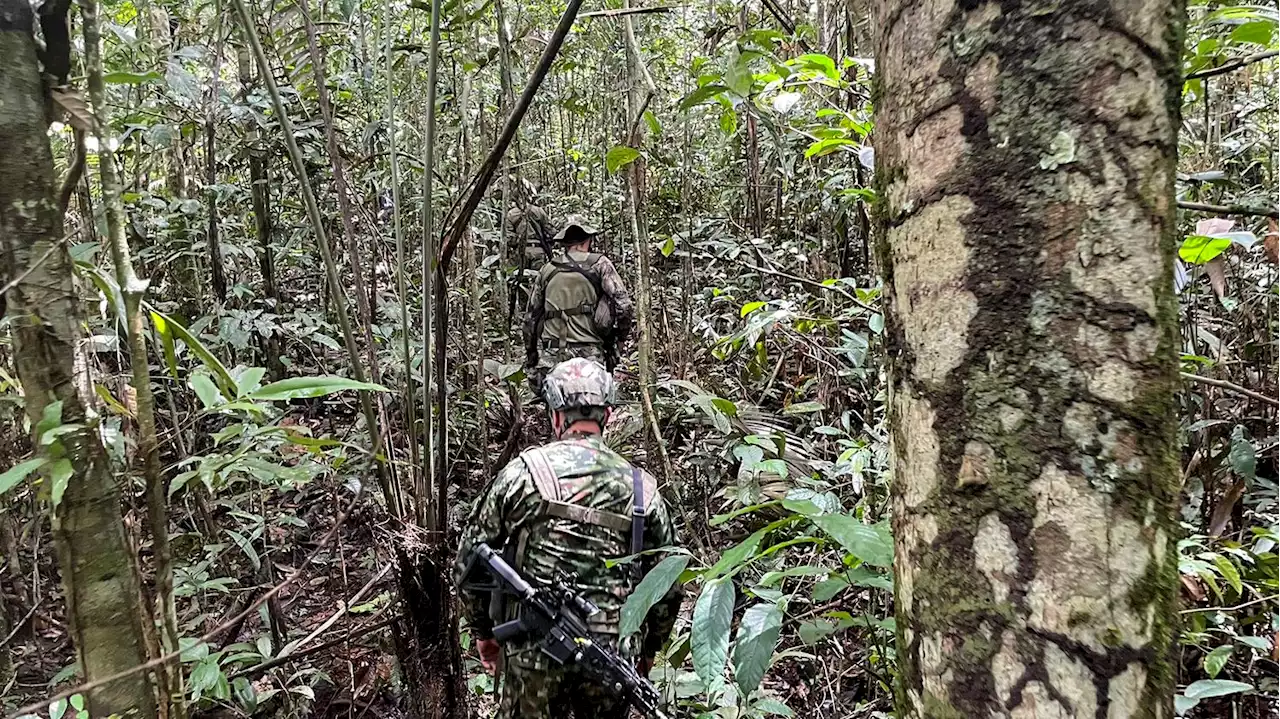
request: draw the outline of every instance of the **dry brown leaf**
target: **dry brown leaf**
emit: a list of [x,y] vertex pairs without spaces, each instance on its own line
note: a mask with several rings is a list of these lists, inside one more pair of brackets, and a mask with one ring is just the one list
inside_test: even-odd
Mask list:
[[1223,256],[1219,255],[1205,265],[1205,269],[1212,287],[1217,297],[1220,299],[1224,298],[1226,293],[1226,282]]
[[1264,253],[1272,264],[1280,264],[1280,256],[1278,256],[1280,249],[1280,225],[1274,218],[1268,220],[1268,232],[1263,241]]
[[74,128],[83,132],[91,131],[93,127],[93,117],[82,95],[78,91],[65,88],[54,88],[51,92],[52,101],[68,116],[68,123]]

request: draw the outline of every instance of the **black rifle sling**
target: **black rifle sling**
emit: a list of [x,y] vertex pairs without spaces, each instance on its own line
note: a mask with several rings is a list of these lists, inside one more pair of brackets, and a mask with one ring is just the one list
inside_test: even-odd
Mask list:
[[[645,504],[643,473],[639,467],[632,467],[633,491],[633,508],[631,520],[631,552],[634,556],[644,550]],[[640,572],[640,562],[638,557],[632,560],[633,573],[638,579]]]

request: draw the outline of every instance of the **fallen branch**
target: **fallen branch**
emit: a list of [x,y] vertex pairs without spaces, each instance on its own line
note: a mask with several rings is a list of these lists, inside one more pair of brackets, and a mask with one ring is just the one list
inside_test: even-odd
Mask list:
[[238,678],[254,676],[282,665],[310,656],[320,653],[348,642],[354,636],[362,638],[387,627],[402,619],[402,615],[397,614],[392,617],[370,625],[358,627],[348,635],[334,639],[303,651],[296,652],[285,656],[279,656],[257,665],[243,669],[228,676],[228,681],[233,681]]
[[1219,205],[1179,200],[1176,205],[1182,209],[1221,215],[1239,215],[1262,216],[1280,219],[1280,211],[1275,207],[1257,207],[1241,205]]
[[1275,406],[1280,406],[1280,402],[1276,399],[1225,380],[1216,379],[1185,372],[1180,372],[1181,378],[1191,381],[1216,387]]
[[739,259],[723,257],[718,259],[726,259],[751,270],[773,275],[787,279],[815,289],[833,292],[840,295],[857,306],[871,312],[880,312],[874,308],[858,299],[843,288],[833,285],[829,285],[783,271],[756,265]]
[[1235,58],[1217,67],[1204,69],[1187,74],[1185,80],[1202,79],[1228,73],[1280,55],[1280,51],[1270,50],[1254,54]]

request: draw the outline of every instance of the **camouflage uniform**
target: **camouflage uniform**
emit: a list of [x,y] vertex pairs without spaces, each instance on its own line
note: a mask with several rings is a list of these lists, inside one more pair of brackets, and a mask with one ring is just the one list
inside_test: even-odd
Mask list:
[[[524,329],[526,352],[526,369],[537,389],[546,373],[558,363],[574,357],[582,357],[606,364],[606,345],[618,346],[630,333],[634,319],[633,305],[620,276],[609,258],[599,253],[568,252],[563,248],[555,248],[551,261],[542,266],[531,293]],[[603,297],[598,297],[592,282],[576,270],[573,264],[598,277]]]
[[[576,574],[575,588],[602,610],[589,622],[598,639],[617,647],[619,611],[637,581],[628,565],[606,568],[604,559],[629,555],[633,485],[632,466],[596,436],[559,441],[526,452],[506,466],[479,499],[459,547],[457,570],[460,576],[473,546],[480,542],[506,549],[508,559],[531,580],[551,581],[559,571]],[[504,645],[504,680],[498,717],[505,719],[553,719],[625,716],[625,707],[617,694],[595,685],[571,668],[554,667],[532,642]],[[671,634],[683,592],[677,584],[664,599],[652,608],[639,634],[628,638],[619,649],[624,656],[652,658]],[[648,514],[645,521],[644,548],[649,549],[675,544],[674,527],[652,477],[642,474]],[[488,639],[495,623],[489,612],[489,597],[462,592],[462,610],[477,639]],[[553,470],[562,502],[547,502],[531,468],[530,452],[539,452]],[[614,518],[610,527],[581,520],[585,509]],[[509,601],[500,619],[515,619],[515,601]],[[656,560],[644,557],[641,568],[647,571]],[[571,510],[549,505],[573,505]]]

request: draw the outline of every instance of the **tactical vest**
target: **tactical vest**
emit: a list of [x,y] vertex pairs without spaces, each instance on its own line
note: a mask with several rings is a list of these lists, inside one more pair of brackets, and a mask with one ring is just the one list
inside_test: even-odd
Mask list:
[[598,326],[595,318],[598,306],[603,296],[602,280],[593,269],[601,257],[596,253],[587,253],[584,259],[579,260],[566,253],[552,258],[549,264],[550,269],[544,280],[544,310],[540,338],[543,343],[558,346],[589,344],[601,345],[611,328]]
[[[644,549],[645,520],[654,510],[657,488],[655,479],[635,466],[628,469],[632,487],[631,514],[627,515],[581,504],[574,500],[590,493],[591,483],[601,481],[597,473],[610,470],[600,464],[583,473],[558,475],[541,448],[534,447],[522,453],[520,458],[532,476],[542,502],[535,514],[523,522],[520,531],[508,540],[504,551],[505,559],[518,570],[536,575],[527,565],[537,555],[544,570],[550,562],[546,558],[554,558],[556,570],[568,571],[576,564],[592,568],[593,574],[578,578],[588,591],[588,597],[603,610],[588,620],[592,632],[617,635],[620,607],[638,582],[639,561],[632,562],[633,571],[620,583],[604,589],[599,580],[604,574],[613,580],[617,575],[603,566],[605,558],[638,553]],[[489,611],[495,622],[514,618],[515,608],[495,597]]]

